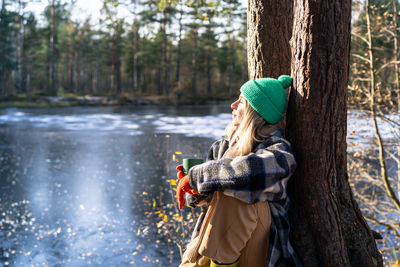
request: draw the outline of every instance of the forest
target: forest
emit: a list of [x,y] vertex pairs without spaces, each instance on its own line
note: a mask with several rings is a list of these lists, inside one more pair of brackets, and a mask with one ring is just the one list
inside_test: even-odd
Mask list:
[[[89,16],[83,20],[72,19],[71,13],[77,1],[50,0],[40,16],[25,9],[32,1],[22,0],[3,0],[1,4],[0,19],[0,96],[2,100],[36,100],[38,96],[90,95],[95,96],[169,96],[177,99],[183,96],[193,101],[204,98],[228,100],[248,78],[246,43],[246,8],[238,0],[218,1],[194,0],[190,1],[168,0],[130,1],[103,0],[98,23],[92,23]],[[377,82],[381,89],[377,91],[377,102],[395,106],[398,83],[398,50],[397,17],[393,12],[392,1],[374,0],[370,2],[371,10],[371,27]],[[369,100],[365,88],[368,61],[367,26],[365,3],[353,0],[352,26],[351,71],[349,86],[349,105],[355,108]],[[117,11],[122,9],[129,10],[130,18],[121,17]]]
[[[67,95],[132,96],[179,96],[184,95],[194,97],[205,96],[226,99],[226,95],[231,95],[247,78],[246,45],[246,9],[237,1],[161,1],[157,0],[143,1],[104,1],[99,20],[96,25],[90,24],[90,18],[80,21],[72,21],[71,11],[75,5],[75,1],[50,1],[42,14],[43,20],[31,12],[24,11],[30,1],[17,1],[3,0],[0,15],[0,50],[0,95],[4,98],[23,94],[29,100],[38,95],[62,96]],[[129,10],[131,23],[117,15],[121,8]]]

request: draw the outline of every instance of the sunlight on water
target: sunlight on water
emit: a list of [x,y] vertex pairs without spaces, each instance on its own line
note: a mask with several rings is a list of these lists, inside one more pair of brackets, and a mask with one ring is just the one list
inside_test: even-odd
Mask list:
[[225,134],[225,128],[227,124],[231,121],[231,114],[224,113],[212,116],[194,116],[186,117],[180,116],[178,117],[164,116],[155,121],[154,124],[156,127],[156,132],[161,133],[167,133],[182,134],[187,136],[208,137],[217,139]]
[[0,124],[18,124],[23,123],[25,127],[34,126],[32,127],[48,128],[52,128],[75,131],[126,131],[127,134],[143,134],[139,129],[138,131],[139,126],[136,122],[138,119],[136,115],[104,114],[84,114],[62,115],[39,115],[22,112],[4,114],[0,115]]

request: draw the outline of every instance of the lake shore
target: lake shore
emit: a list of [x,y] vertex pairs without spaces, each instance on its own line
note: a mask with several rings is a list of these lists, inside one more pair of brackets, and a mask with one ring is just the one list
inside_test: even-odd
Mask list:
[[62,96],[40,96],[36,95],[31,97],[30,101],[25,95],[14,95],[12,96],[0,98],[0,108],[16,107],[23,108],[42,108],[57,107],[80,106],[104,106],[137,105],[176,105],[205,104],[209,104],[230,103],[233,97],[226,96],[222,97],[214,96],[203,96],[203,95],[187,97],[179,97],[175,95],[159,96],[128,96],[124,95],[120,96],[93,96],[89,95],[81,96],[74,95]]

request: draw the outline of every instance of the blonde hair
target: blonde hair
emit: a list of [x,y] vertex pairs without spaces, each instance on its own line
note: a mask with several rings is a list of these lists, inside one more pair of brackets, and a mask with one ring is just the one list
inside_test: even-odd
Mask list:
[[241,156],[249,154],[252,150],[254,145],[262,141],[267,135],[262,132],[263,127],[269,125],[251,106],[245,98],[243,98],[244,104],[244,112],[242,120],[239,125],[235,126],[232,121],[227,127],[226,132],[229,142],[229,155],[234,156]]

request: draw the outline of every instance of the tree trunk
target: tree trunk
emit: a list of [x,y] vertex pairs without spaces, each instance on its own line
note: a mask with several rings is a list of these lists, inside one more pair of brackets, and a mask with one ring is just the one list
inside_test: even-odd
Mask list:
[[194,46],[194,50],[192,53],[192,94],[193,96],[197,95],[197,84],[196,86],[197,80],[197,59],[198,45],[197,38],[198,40],[197,32],[197,28],[195,25],[195,27],[193,30]]
[[160,56],[158,60],[157,75],[157,90],[154,91],[156,91],[158,95],[162,95],[163,93],[162,77],[163,67],[162,68],[163,60],[163,53],[162,44],[160,50]]
[[23,3],[19,0],[18,3],[19,10],[18,11],[18,19],[17,42],[16,48],[17,68],[16,83],[17,93],[21,93],[25,92],[24,83],[24,10]]
[[100,92],[99,84],[98,79],[100,66],[99,62],[100,54],[99,44],[96,44],[94,48],[95,48],[96,52],[95,64],[93,76],[93,80],[92,85],[93,85],[92,90],[92,92],[96,94]]
[[[142,57],[141,57],[140,61],[140,65],[142,66],[140,70],[140,81],[141,95],[143,95],[147,92],[146,73],[147,59]],[[139,42],[140,46],[138,48],[139,50],[143,50],[145,46],[145,40],[147,40],[148,39],[146,35],[140,40],[142,40],[141,45]],[[151,74],[150,75],[151,77]]]
[[6,94],[6,87],[5,89],[6,84],[5,80],[6,80],[5,78],[6,74],[5,76],[5,71],[6,71],[4,67],[1,67],[0,70],[0,94],[1,96],[5,96]]
[[23,21],[21,27],[22,27],[21,46],[21,84],[21,91],[25,93],[26,93],[26,62],[25,57],[26,59],[25,42],[25,25]]
[[291,180],[289,191],[292,202],[290,213],[292,231],[291,240],[305,266],[383,266],[382,257],[377,249],[373,235],[353,198],[347,175],[346,138],[347,112],[346,108],[350,45],[351,0],[339,0],[323,1],[301,0],[295,2],[294,13],[294,27],[291,46],[292,50],[292,75],[295,89],[291,92],[288,106],[286,134],[292,144],[298,165],[297,169]]
[[87,93],[88,75],[88,63],[89,61],[87,56],[85,55],[87,54],[83,54],[82,63],[82,77],[83,75],[82,82],[82,87],[81,89],[82,95],[86,95],[88,92]]
[[166,77],[166,82],[167,94],[169,94],[172,92],[172,88],[173,70],[172,72],[173,67],[172,63],[173,59],[172,57],[173,53],[173,45],[171,44],[170,43],[168,47],[167,45],[168,56],[166,72],[167,78]]
[[[298,0],[295,7],[294,30],[292,40],[292,75],[296,90],[292,90],[288,106],[286,134],[293,146],[298,166],[289,186],[289,195],[292,201],[290,215],[292,229],[291,241],[303,262],[304,266],[382,266],[382,258],[378,251],[372,234],[352,196],[348,181],[346,165],[346,105],[350,40],[351,0],[337,0],[318,2],[307,0]],[[250,78],[275,77],[289,72],[290,56],[289,40],[291,29],[292,12],[291,1],[270,1],[267,6],[258,0],[251,0],[248,6],[248,58]]]
[[[195,96],[197,93],[197,84],[196,86],[197,80],[197,64],[198,44],[198,31],[197,26],[198,28],[197,22],[197,18],[195,14],[194,18],[194,23],[192,30],[193,42],[194,48],[193,46],[192,59],[192,96]],[[197,6],[195,6],[195,13],[196,15],[198,11],[198,10]]]
[[247,32],[248,62],[249,78],[254,79],[264,77],[277,77],[282,74],[288,74],[290,71],[290,61],[291,59],[289,41],[291,37],[293,12],[292,9],[292,1],[288,0],[271,0],[267,1],[263,0],[250,0],[248,6],[247,23],[248,27]]
[[162,66],[163,68],[163,78],[162,82],[163,90],[163,94],[168,94],[169,92],[168,83],[167,83],[169,71],[167,67],[168,65],[168,38],[166,29],[167,27],[167,22],[168,18],[167,17],[167,13],[166,9],[164,9],[163,14],[163,25],[164,23],[163,30],[163,39],[162,44],[163,54],[162,52],[163,58]]
[[29,103],[32,99],[31,94],[30,78],[30,74],[28,72],[26,80],[26,98]]
[[75,59],[74,63],[75,67],[74,66],[75,71],[74,76],[75,86],[74,86],[76,94],[77,93],[81,93],[81,84],[82,86],[81,77],[81,69],[82,67],[81,62],[81,58],[82,56],[80,51],[76,51],[75,54]]
[[235,45],[234,47],[235,42],[235,38],[233,36],[231,40],[231,38],[229,38],[229,54],[228,59],[229,57],[228,75],[229,79],[228,84],[228,91],[229,95],[232,95],[233,91],[234,70],[235,62]]
[[231,95],[232,95],[233,91],[233,69],[234,65],[233,58],[234,53],[233,44],[233,39],[231,35],[232,31],[231,29],[228,29],[228,27],[232,25],[232,14],[229,14],[227,27],[228,32],[227,39],[228,37],[227,43],[228,41],[228,94]]
[[74,63],[73,64],[74,60],[73,58],[74,52],[74,30],[72,22],[71,25],[69,27],[69,36],[68,57],[68,81],[67,83],[69,92],[74,93],[74,81],[73,77],[74,73],[74,67],[73,69]]
[[120,95],[122,93],[121,78],[121,58],[120,60],[121,54],[120,48],[119,46],[117,51],[116,66],[116,81],[117,95]]
[[183,27],[182,21],[183,13],[182,1],[179,3],[181,4],[180,11],[179,24],[178,43],[177,54],[176,73],[175,83],[179,90],[181,89],[180,80],[180,73],[181,55],[181,39]]
[[51,16],[50,31],[51,31],[50,36],[50,40],[51,60],[50,67],[51,83],[51,94],[53,95],[57,95],[55,77],[55,4],[54,0],[52,0],[51,5]]
[[[136,15],[136,11],[135,14],[135,18],[132,26],[133,40],[133,45],[132,52],[133,56],[132,60],[133,66],[133,91],[135,94],[138,90],[138,85],[137,66],[137,28]],[[136,5],[135,3],[135,7],[136,9]]]
[[140,73],[140,81],[141,95],[144,95],[146,91],[145,75],[144,69],[142,69]]
[[241,51],[243,58],[241,61],[241,75],[240,79],[241,83],[242,84],[246,82],[248,78],[248,74],[247,65],[245,60],[247,57],[246,49],[247,45],[247,40],[243,46],[242,48],[241,46]]
[[158,84],[158,95],[166,94],[165,93],[165,75],[166,69],[165,71],[166,55],[166,12],[164,9],[163,14],[163,18],[161,22],[160,23],[160,29],[161,39],[160,54],[159,63],[157,76]]
[[114,26],[114,32],[112,40],[112,79],[111,83],[112,93],[113,94],[121,95],[121,62],[120,55],[121,57],[120,44],[120,26],[118,22]]
[[93,78],[95,69],[95,65],[93,59],[88,59],[89,61],[87,77],[88,81],[88,93],[89,95],[93,95],[94,94],[93,87]]
[[[398,35],[397,30],[398,26],[397,15],[397,0],[392,0],[393,10],[393,17],[394,31],[393,29],[394,35],[394,52],[395,70],[395,87],[396,85],[395,91],[397,95],[397,111],[400,112],[400,82],[399,63],[399,58]],[[400,193],[400,142],[398,142],[397,151],[398,166],[397,177],[398,181],[398,185],[397,185],[399,193]],[[399,126],[398,133],[400,137],[400,128]]]
[[211,85],[212,77],[212,73],[211,68],[212,70],[211,59],[211,49],[212,48],[208,47],[206,52],[207,64],[207,94],[210,95],[212,94],[212,89]]
[[156,86],[157,86],[156,90],[154,90],[155,93],[156,91],[158,95],[162,95],[163,91],[162,86],[162,56],[159,57],[159,58],[157,70],[157,82]]

